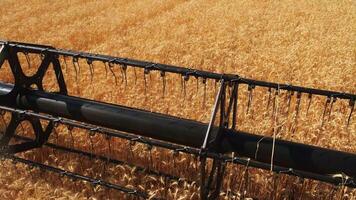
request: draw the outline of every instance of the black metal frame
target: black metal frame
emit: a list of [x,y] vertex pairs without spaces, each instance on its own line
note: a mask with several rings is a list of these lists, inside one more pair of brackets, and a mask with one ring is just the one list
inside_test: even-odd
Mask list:
[[311,88],[303,87],[287,84],[274,83],[244,78],[238,75],[232,74],[221,74],[205,71],[169,65],[136,60],[126,58],[122,58],[105,55],[95,54],[57,49],[50,46],[39,45],[5,41],[0,41],[0,45],[6,45],[10,48],[14,49],[18,52],[34,53],[44,55],[55,55],[55,57],[61,56],[74,58],[75,60],[84,59],[91,63],[94,61],[99,61],[113,65],[128,66],[146,69],[148,71],[154,70],[163,72],[180,74],[183,76],[189,76],[207,79],[213,79],[218,81],[222,79],[226,82],[236,82],[240,84],[245,84],[255,86],[298,92],[302,93],[332,97],[340,99],[347,99],[352,101],[356,101],[356,96],[355,94]]
[[[48,165],[37,162],[19,157],[14,155],[6,154],[2,156],[5,159],[10,159],[14,163],[18,162],[27,165],[32,168],[33,167],[40,168],[38,169],[43,170],[57,174],[63,177],[66,177],[72,179],[73,181],[78,180],[88,182],[92,184],[94,186],[103,186],[107,188],[113,189],[124,193],[144,199],[148,199],[150,196],[145,192],[140,190],[128,188],[126,187],[110,183],[106,181],[99,179],[94,178],[76,173],[68,171]],[[163,199],[161,198],[157,198],[153,197],[149,199],[158,200]]]
[[[219,194],[220,188],[223,181],[223,176],[227,162],[232,162],[236,163],[269,170],[272,165],[239,157],[233,158],[218,153],[221,145],[222,130],[230,129],[235,130],[237,125],[236,122],[236,116],[238,104],[238,89],[241,84],[248,85],[250,91],[257,86],[269,88],[270,93],[273,88],[277,92],[284,90],[297,93],[299,102],[303,92],[310,95],[318,95],[325,96],[329,99],[342,99],[349,100],[351,109],[348,121],[350,121],[355,104],[356,96],[355,94],[309,88],[290,85],[267,82],[243,78],[238,75],[228,74],[220,74],[174,66],[103,55],[85,53],[69,51],[58,49],[48,46],[12,42],[0,41],[0,68],[7,59],[15,79],[15,83],[13,88],[7,95],[0,95],[0,109],[12,113],[12,117],[4,137],[0,139],[1,152],[8,157],[25,163],[29,163],[33,165],[32,161],[27,161],[8,155],[40,147],[45,144],[56,123],[64,124],[86,129],[104,134],[108,136],[113,136],[165,148],[171,149],[177,152],[182,152],[199,155],[201,163],[201,199],[215,199]],[[53,116],[35,113],[19,109],[15,99],[25,91],[30,90],[32,85],[36,85],[39,91],[43,91],[43,86],[42,82],[45,74],[50,64],[54,64],[53,65],[59,88],[58,94],[67,95],[67,90],[59,60],[59,56],[71,57],[75,63],[80,59],[86,59],[92,73],[94,69],[92,65],[93,61],[100,61],[111,66],[117,65],[123,68],[132,67],[143,68],[147,72],[153,70],[161,72],[161,76],[164,76],[166,72],[180,74],[184,77],[192,76],[197,78],[208,79],[219,81],[221,85],[216,97],[214,106],[209,124],[201,148],[183,146],[145,137],[132,135],[103,127],[99,127],[88,124]],[[301,177],[310,178],[335,184],[340,184],[352,187],[356,187],[356,185],[352,179],[342,180],[338,177],[328,176],[293,169],[284,167],[273,166],[271,170],[280,173],[284,173]],[[24,74],[17,55],[19,53],[32,53],[41,55],[42,61],[35,75],[28,77]],[[15,129],[24,121],[29,121],[34,129],[36,138],[35,140],[15,145],[8,145],[11,138],[15,136]],[[219,130],[212,140],[211,131],[219,109],[220,114]],[[207,158],[213,158],[213,163],[209,174],[206,173],[206,164]],[[43,128],[39,119],[44,119],[49,121],[47,127]],[[231,89],[230,99],[226,99],[226,90],[229,85]],[[58,170],[46,167],[51,171],[58,171]],[[232,124],[229,124],[230,120],[230,116],[232,116]],[[66,175],[71,173],[64,172],[59,172]],[[83,178],[81,179],[92,181],[91,179]],[[110,186],[110,184],[102,184],[105,186]]]
[[[211,188],[212,180],[221,177],[222,173],[221,167],[216,174],[215,172],[216,164],[219,163],[224,166],[228,163],[232,163],[244,165],[253,168],[258,168],[268,170],[270,170],[270,164],[258,162],[248,158],[238,157],[232,157],[225,155],[219,154],[209,151],[202,152],[201,149],[168,143],[150,138],[130,134],[118,131],[79,122],[58,117],[16,109],[0,106],[0,110],[12,113],[27,115],[30,117],[44,120],[51,121],[55,124],[62,124],[71,127],[81,128],[89,131],[94,129],[98,134],[102,134],[106,137],[116,137],[149,145],[169,149],[179,153],[179,152],[191,154],[205,158],[209,158],[215,161],[215,167],[212,168],[211,172],[214,172],[209,176],[208,180],[205,180],[203,189],[205,198],[212,197],[217,193],[214,193],[216,188]],[[342,176],[325,176],[284,167],[274,166],[273,171],[280,174],[286,174],[303,178],[308,178],[325,182],[337,185],[341,185],[356,188],[356,183],[351,178]],[[44,145],[57,149],[73,153],[77,153],[94,157],[96,156],[70,148],[64,148],[56,145],[45,143]],[[25,164],[32,163],[36,164],[35,162],[21,158]],[[1,154],[10,159],[15,157],[10,154]],[[154,175],[167,176],[167,174],[161,173],[153,173]],[[110,183],[102,186],[108,187],[113,189]],[[134,190],[129,193],[134,195],[142,193],[135,193]],[[15,135],[14,138],[26,139]],[[80,180],[88,181],[91,182],[91,180],[82,179],[79,177]],[[98,159],[110,159],[106,157],[102,157]],[[68,174],[67,172],[63,172],[64,176]],[[117,162],[111,159],[111,161],[115,163]],[[174,179],[178,177],[168,177]],[[92,179],[96,182],[100,182],[100,181]],[[205,172],[200,175],[207,174]],[[216,182],[216,186],[218,186],[218,182]],[[68,176],[72,178],[77,178],[75,177]],[[40,164],[35,166],[42,166]],[[208,192],[212,190],[212,193]]]
[[[26,56],[28,52],[24,52],[17,48],[12,48],[9,42],[1,43],[2,43],[0,50],[0,68],[2,67],[4,62],[8,61],[11,70],[14,76],[15,83],[13,89],[8,93],[0,96],[0,101],[2,105],[9,106],[14,106],[16,103],[16,99],[23,89],[28,89],[34,86],[40,91],[44,91],[43,80],[50,65],[52,64],[59,89],[58,93],[65,95],[67,94],[67,88],[57,55],[53,53],[49,53],[41,54],[42,61],[40,65],[39,65],[35,74],[31,76],[26,76],[21,65],[18,57],[18,53],[24,53]],[[0,152],[7,153],[16,153],[40,147],[46,142],[53,128],[53,123],[50,122],[47,126],[43,128],[39,120],[35,118],[31,118],[25,115],[17,114],[13,114],[9,125],[4,136],[0,140],[0,145],[1,149]],[[7,145],[13,136],[16,129],[23,121],[29,121],[31,124],[35,134],[35,140],[21,144],[11,145]],[[52,47],[37,45],[35,47],[53,49]]]

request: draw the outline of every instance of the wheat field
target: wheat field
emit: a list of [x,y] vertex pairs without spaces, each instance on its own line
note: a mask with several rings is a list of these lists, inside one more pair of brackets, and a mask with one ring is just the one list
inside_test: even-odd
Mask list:
[[[121,1],[107,0],[44,1],[36,0],[25,1],[1,0],[0,5],[0,39],[52,45],[59,48],[91,52],[188,67],[222,73],[232,73],[255,79],[351,93],[356,94],[356,1],[332,0],[273,1],[185,0],[154,1],[150,0]],[[94,85],[90,83],[89,70],[83,68],[78,84],[75,80],[73,66],[68,66],[63,70],[71,95],[94,99],[207,122],[214,99],[214,84],[208,84],[207,99],[203,107],[201,83],[189,82],[183,101],[178,78],[171,76],[167,83],[167,91],[162,101],[159,74],[153,74],[148,81],[148,93],[144,92],[143,78],[139,77],[137,85],[132,83],[133,71],[128,71],[128,85],[121,83],[116,86],[113,78],[105,76],[103,64],[95,63]],[[60,178],[56,175],[6,161],[0,161],[0,198],[5,199],[132,199],[121,193],[84,183]],[[356,153],[356,117],[354,113],[348,128],[345,123],[349,110],[348,102],[338,101],[324,126],[320,127],[320,117],[323,113],[324,99],[316,98],[308,114],[300,118],[296,135],[292,135],[289,128],[282,128],[279,138]],[[281,175],[277,178],[269,172],[253,169],[243,196],[260,199],[356,199],[356,190],[308,180],[302,186],[298,178]],[[198,199],[198,184],[171,182],[168,192],[163,191],[162,180],[142,175],[135,175],[131,167],[109,166],[107,170],[112,174],[108,179],[129,186],[147,187],[151,196],[164,193],[167,199]],[[258,134],[271,135],[271,120],[264,118],[267,93],[256,89],[253,105],[254,117],[245,114],[247,94],[243,93],[238,120],[240,129]],[[25,153],[21,156],[55,164],[63,168],[98,175],[102,170],[102,164],[93,164],[80,158],[54,152],[46,148]],[[153,164],[156,168],[173,174],[195,179],[197,166],[191,156],[179,155],[175,160],[174,168],[170,165],[171,153],[161,149],[153,149]],[[132,151],[140,155],[128,156],[126,141],[114,139],[112,152],[116,157],[147,166],[145,146],[135,145]],[[245,167],[227,166],[227,179],[223,190],[234,190],[231,185],[243,185],[240,176]],[[90,150],[93,144],[87,144],[88,138],[84,131],[76,130],[75,140],[78,148]],[[94,139],[95,151],[104,153],[108,150],[103,137],[96,135]],[[65,127],[58,127],[59,143],[70,144],[69,130]],[[288,127],[291,116],[281,111],[280,123]],[[0,80],[12,81],[10,73],[0,69]],[[46,87],[55,87],[52,79],[48,79]],[[306,111],[307,101],[302,99],[302,112]],[[223,191],[219,198],[230,199]],[[286,102],[280,101],[283,110]]]

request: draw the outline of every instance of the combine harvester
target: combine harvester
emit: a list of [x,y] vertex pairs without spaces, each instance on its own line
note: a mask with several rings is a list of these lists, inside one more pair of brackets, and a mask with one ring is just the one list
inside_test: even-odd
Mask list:
[[[327,109],[331,112],[334,101],[346,101],[350,106],[344,123],[350,126],[356,98],[356,94],[350,94],[247,79],[234,74],[221,74],[167,65],[102,55],[62,50],[47,46],[4,41],[0,41],[0,69],[8,65],[8,73],[12,74],[14,81],[7,81],[7,77],[0,77],[0,107],[3,124],[3,133],[0,141],[1,157],[72,178],[77,179],[124,192],[126,196],[135,196],[139,198],[166,199],[164,192],[154,195],[147,193],[144,189],[119,185],[106,178],[90,176],[25,158],[22,153],[50,147],[54,153],[65,152],[90,159],[100,160],[107,164],[116,165],[129,164],[130,158],[119,161],[113,140],[119,138],[128,141],[129,148],[141,142],[148,147],[147,151],[151,153],[153,148],[168,149],[176,156],[180,154],[191,154],[197,163],[197,180],[188,180],[156,169],[152,163],[152,154],[147,154],[149,162],[136,168],[150,174],[169,180],[196,181],[200,190],[199,199],[217,199],[223,189],[235,187],[228,184],[227,165],[241,165],[247,168],[240,174],[231,175],[244,178],[250,168],[257,168],[307,179],[311,179],[352,188],[356,187],[356,154],[281,139],[277,137],[278,127],[273,129],[271,136],[239,130],[239,115],[241,90],[247,87],[247,113],[252,112],[253,92],[258,88],[264,89],[268,95],[268,106],[272,108],[272,119],[277,120],[278,106],[278,98],[283,94],[287,97],[288,111],[293,98],[294,120],[297,124],[301,101],[305,98],[311,103],[315,97],[324,98],[325,104],[323,119],[327,114]],[[199,85],[204,87],[204,99],[208,92],[215,92],[209,111],[210,115],[208,123],[199,121],[107,102],[99,101],[78,95],[74,95],[75,82],[80,82],[84,75],[84,67],[90,78],[86,83],[97,83],[94,78],[98,72],[99,64],[106,69],[106,78],[110,73],[114,77],[108,85],[117,83],[121,76],[121,84],[127,85],[129,69],[136,85],[138,77],[143,77],[144,94],[152,73],[161,79],[163,83],[155,83],[163,92],[161,100],[167,92],[168,77],[178,76],[181,82],[181,91],[185,97],[188,83],[196,80],[197,90]],[[58,126],[66,127],[71,136],[71,141],[65,145],[48,141],[53,137],[58,139]],[[89,148],[78,148],[83,141],[76,141],[73,129],[87,133]],[[55,84],[57,91],[48,90],[45,77],[49,70],[53,70],[56,77],[50,81]],[[103,137],[102,143],[107,142],[107,151],[96,151],[93,144],[98,136]],[[232,199],[237,198],[242,186],[238,190],[230,189],[227,195]],[[33,132],[33,137],[19,134],[19,126],[25,132]],[[209,82],[215,90],[205,91]],[[24,73],[28,69],[33,70],[31,75]],[[34,56],[40,62],[35,66]],[[77,88],[77,94],[82,92]]]

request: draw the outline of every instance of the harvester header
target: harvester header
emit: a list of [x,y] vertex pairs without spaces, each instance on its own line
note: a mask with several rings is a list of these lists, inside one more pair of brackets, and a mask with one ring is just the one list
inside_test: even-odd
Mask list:
[[[0,70],[7,70],[8,76],[13,76],[12,81],[0,76],[0,107],[3,124],[3,134],[0,140],[1,154],[3,158],[10,159],[66,176],[100,185],[121,191],[131,195],[148,198],[166,199],[166,195],[151,195],[139,188],[125,187],[107,180],[81,174],[45,164],[23,157],[21,153],[47,147],[57,151],[76,153],[89,159],[94,158],[113,165],[127,163],[130,159],[124,161],[117,159],[113,138],[119,138],[129,141],[129,146],[141,143],[148,146],[150,166],[140,166],[145,172],[171,179],[180,179],[174,175],[154,169],[151,152],[154,147],[172,150],[175,154],[183,153],[193,155],[199,165],[197,169],[199,176],[197,180],[185,180],[199,182],[200,199],[216,199],[226,187],[232,187],[227,180],[227,164],[242,165],[246,167],[245,173],[250,168],[257,168],[307,179],[312,179],[337,185],[356,187],[356,154],[317,146],[279,138],[279,123],[280,103],[283,95],[288,109],[284,114],[291,117],[289,133],[297,134],[302,100],[307,100],[307,113],[315,97],[324,102],[321,127],[333,110],[335,100],[347,102],[348,108],[343,126],[347,127],[351,126],[356,97],[354,94],[248,79],[235,74],[221,74],[188,68],[103,55],[63,50],[48,46],[4,41],[0,41]],[[174,89],[167,88],[170,76],[178,76],[181,87],[181,92],[185,102],[190,98],[187,89],[192,81],[196,80],[196,87],[203,86],[203,102],[207,105],[207,83],[211,83],[212,100],[210,104],[208,120],[203,121],[151,110],[90,98],[82,94],[77,83],[84,79],[94,88],[96,83],[95,78],[96,74],[106,74],[99,76],[107,78],[112,75],[111,85],[121,84],[127,86],[129,77],[134,79],[133,83],[138,84],[140,76],[145,87],[140,91],[146,95],[148,84],[153,84],[161,90],[162,99],[166,98]],[[266,94],[267,110],[264,114],[266,118],[271,118],[273,127],[270,135],[240,129],[239,114],[250,115],[259,115],[252,110],[255,90],[263,90]],[[65,126],[70,134],[71,146],[49,142],[50,137],[56,137],[58,142],[57,126]],[[101,135],[107,142],[109,153],[94,154],[95,135]],[[81,141],[76,141],[72,129],[84,130],[92,147],[79,149]],[[33,136],[18,133],[20,126],[24,132],[32,132]],[[240,192],[231,189],[228,193],[233,197]],[[49,74],[51,69],[54,75],[50,80],[44,78]],[[154,83],[154,72],[161,83]],[[246,109],[240,104],[242,100],[246,102]],[[240,98],[243,89],[248,94]],[[29,125],[22,128],[25,121]]]

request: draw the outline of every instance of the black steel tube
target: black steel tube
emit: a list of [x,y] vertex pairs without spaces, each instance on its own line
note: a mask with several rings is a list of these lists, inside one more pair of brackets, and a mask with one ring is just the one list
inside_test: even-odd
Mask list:
[[[356,154],[348,153],[299,143],[276,139],[273,165],[285,167],[319,174],[328,175],[345,174],[351,177],[355,180],[356,176]],[[273,138],[261,136],[239,131],[237,133],[232,130],[224,130],[224,139],[222,145],[230,151],[236,152],[240,155],[251,158],[260,162],[267,163],[271,163],[271,156],[273,145]],[[259,147],[257,148],[257,142]]]
[[[36,111],[80,121],[96,125],[145,136],[174,143],[195,147],[200,147],[203,142],[207,127],[207,124],[194,121],[146,111],[115,105],[97,102],[80,98],[32,90],[23,90],[13,106]],[[339,174],[343,173],[355,179],[356,177],[356,154],[343,152],[287,141],[277,139],[275,145],[274,165],[304,171],[325,175]],[[272,138],[252,134],[234,130],[224,129],[222,133],[221,142],[221,152],[235,152],[240,156],[253,158],[257,161],[265,163],[269,163],[271,158],[272,146]],[[14,86],[0,83],[0,95],[8,93]],[[213,131],[216,135],[218,128],[214,126]],[[260,146],[257,152],[256,146]]]
[[[200,148],[203,142],[206,130],[208,125],[202,123],[190,120],[178,118],[170,116],[122,106],[98,102],[80,98],[37,91],[24,90],[14,103],[13,107],[17,107],[22,108],[66,118],[84,122],[113,129],[150,137],[174,143]],[[0,95],[8,93],[12,89],[12,85],[0,83]],[[212,139],[217,134],[218,128],[214,127],[211,133]]]

